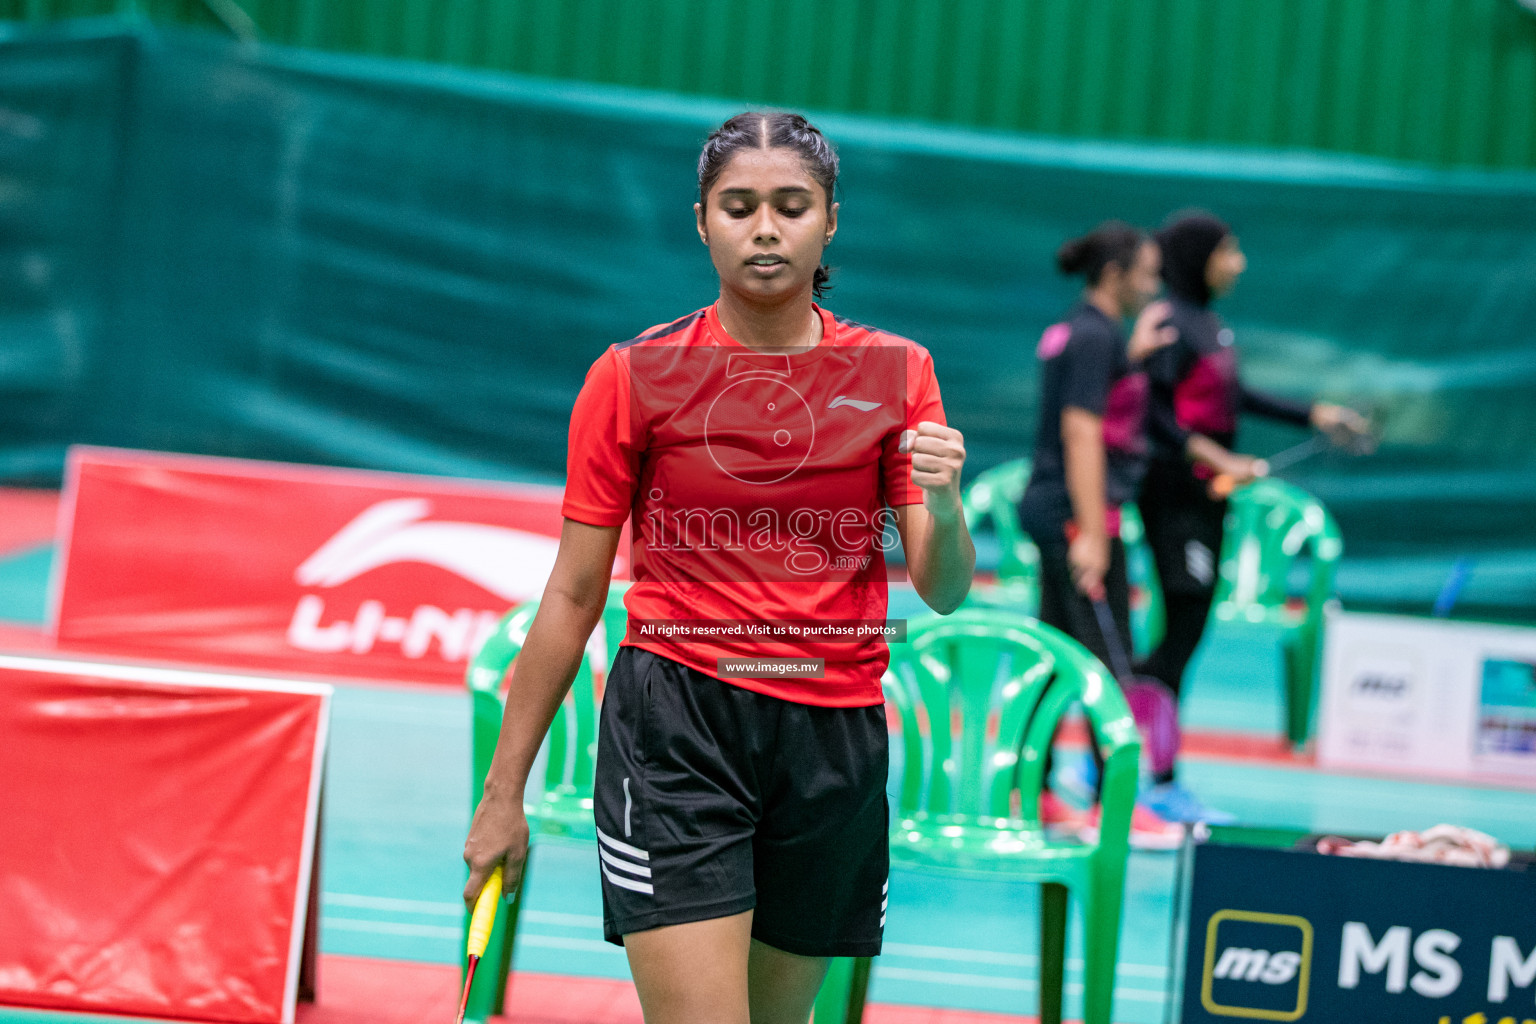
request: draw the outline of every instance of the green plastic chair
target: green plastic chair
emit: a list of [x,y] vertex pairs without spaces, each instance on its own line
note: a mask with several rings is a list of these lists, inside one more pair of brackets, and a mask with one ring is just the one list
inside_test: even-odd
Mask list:
[[[1033,616],[1039,608],[1039,556],[1037,548],[1018,520],[1017,506],[1029,478],[1031,463],[1027,458],[1003,463],[979,474],[963,493],[962,503],[968,529],[975,533],[992,533],[1001,547],[996,585],[974,585],[966,606],[1004,608]],[[1138,510],[1130,503],[1122,506],[1121,538],[1126,548],[1128,578],[1131,584],[1132,645],[1138,654],[1153,649],[1164,634],[1165,622],[1161,590],[1155,566]]]
[[[496,970],[477,972],[465,1018],[483,1022],[489,1014],[503,1014],[520,912],[526,899],[534,858],[534,846],[541,837],[561,837],[596,841],[593,813],[593,797],[600,691],[596,681],[605,674],[627,631],[627,615],[622,599],[627,584],[612,585],[599,627],[593,633],[569,693],[556,712],[548,734],[543,794],[525,807],[530,827],[530,845],[517,898],[500,910],[483,962],[486,968],[496,964]],[[501,685],[524,643],[539,604],[531,601],[508,612],[471,662],[465,675],[472,702],[472,808],[478,803],[499,736],[505,707]],[[466,935],[470,916],[463,921]]]
[[962,493],[962,507],[968,530],[975,534],[992,533],[1000,548],[996,587],[978,589],[975,602],[997,607],[1010,607],[1032,615],[1039,607],[1039,551],[1018,521],[1017,505],[1029,478],[1030,464],[1029,459],[1018,459],[998,465],[979,474]]
[[[1069,892],[1081,900],[1085,927],[1084,1024],[1110,1024],[1131,816],[1136,794],[1139,736],[1125,702],[1109,671],[1066,635],[1026,617],[997,610],[963,609],[953,615],[913,620],[906,645],[895,645],[884,689],[901,727],[902,774],[890,840],[893,866],[1032,881],[1041,885],[1040,1020],[1052,1024],[1061,1020]],[[1046,752],[1061,715],[1080,702],[1105,759],[1100,835],[1091,843],[1047,833],[1037,816]],[[871,967],[868,959],[834,961],[816,1003],[815,1024],[859,1024]]]
[[1130,613],[1134,653],[1145,654],[1154,649],[1164,635],[1166,624],[1162,591],[1154,557],[1146,539],[1145,528],[1137,506],[1128,502],[1121,506],[1121,539],[1126,551],[1127,575],[1130,585]]
[[[1302,489],[1280,480],[1263,478],[1235,491],[1230,500],[1213,613],[1220,620],[1278,624],[1286,629],[1281,641],[1286,702],[1286,734],[1292,745],[1303,746],[1309,737],[1320,653],[1324,609],[1331,596],[1343,544],[1336,522],[1320,502]],[[1309,555],[1309,580],[1300,606],[1291,601],[1287,580],[1297,560]]]

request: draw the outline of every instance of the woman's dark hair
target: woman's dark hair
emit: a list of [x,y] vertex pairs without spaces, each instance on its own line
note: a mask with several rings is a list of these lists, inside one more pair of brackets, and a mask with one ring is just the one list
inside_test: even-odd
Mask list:
[[1097,285],[1106,266],[1112,263],[1124,270],[1129,270],[1134,264],[1139,250],[1149,239],[1145,233],[1123,221],[1111,220],[1102,223],[1090,233],[1066,242],[1058,249],[1055,259],[1059,272],[1071,276],[1085,275],[1089,287]]
[[1202,307],[1208,306],[1213,298],[1207,280],[1207,267],[1212,254],[1232,230],[1228,225],[1207,211],[1187,208],[1170,215],[1155,235],[1163,257],[1161,272],[1171,294]]
[[[800,157],[807,172],[824,190],[829,213],[831,208],[838,172],[838,158],[830,142],[803,116],[787,112],[764,112],[748,111],[733,117],[712,132],[705,143],[698,162],[699,202],[706,205],[709,192],[732,157],[740,150],[786,148],[794,150]],[[821,264],[816,270],[813,281],[813,294],[820,299],[830,288],[831,268]]]

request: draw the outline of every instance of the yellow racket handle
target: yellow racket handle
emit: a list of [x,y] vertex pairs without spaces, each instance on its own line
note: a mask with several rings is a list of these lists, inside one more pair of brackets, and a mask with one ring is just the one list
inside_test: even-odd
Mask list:
[[470,923],[467,942],[467,955],[474,957],[483,956],[487,948],[494,924],[503,883],[503,867],[497,866],[485,883],[477,899]]

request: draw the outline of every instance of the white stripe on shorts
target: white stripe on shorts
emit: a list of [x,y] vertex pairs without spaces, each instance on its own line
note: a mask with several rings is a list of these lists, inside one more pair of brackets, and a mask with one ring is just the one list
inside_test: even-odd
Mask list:
[[650,868],[629,863],[614,856],[600,846],[598,851],[602,860],[608,864],[620,870],[643,877],[650,878],[652,873]]
[[606,864],[600,864],[604,877],[612,884],[620,887],[647,894],[654,894],[653,884],[639,881],[610,872]]
[[608,836],[599,827],[596,831],[600,841],[616,852],[642,860],[650,860],[647,852]]

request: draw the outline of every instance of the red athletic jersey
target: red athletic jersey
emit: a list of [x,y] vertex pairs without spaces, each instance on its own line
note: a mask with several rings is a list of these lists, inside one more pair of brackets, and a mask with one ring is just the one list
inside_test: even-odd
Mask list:
[[[632,524],[632,586],[627,595],[629,642],[745,688],[820,707],[881,704],[880,678],[889,659],[886,641],[873,626],[883,626],[888,605],[884,547],[895,534],[887,508],[922,502],[922,491],[911,482],[910,457],[897,452],[901,432],[923,421],[946,422],[930,355],[916,343],[817,310],[824,329],[820,345],[796,354],[760,354],[728,336],[712,306],[608,349],[590,369],[571,416],[564,517],[595,526]],[[728,677],[717,670],[717,658],[825,658],[825,678]]]

